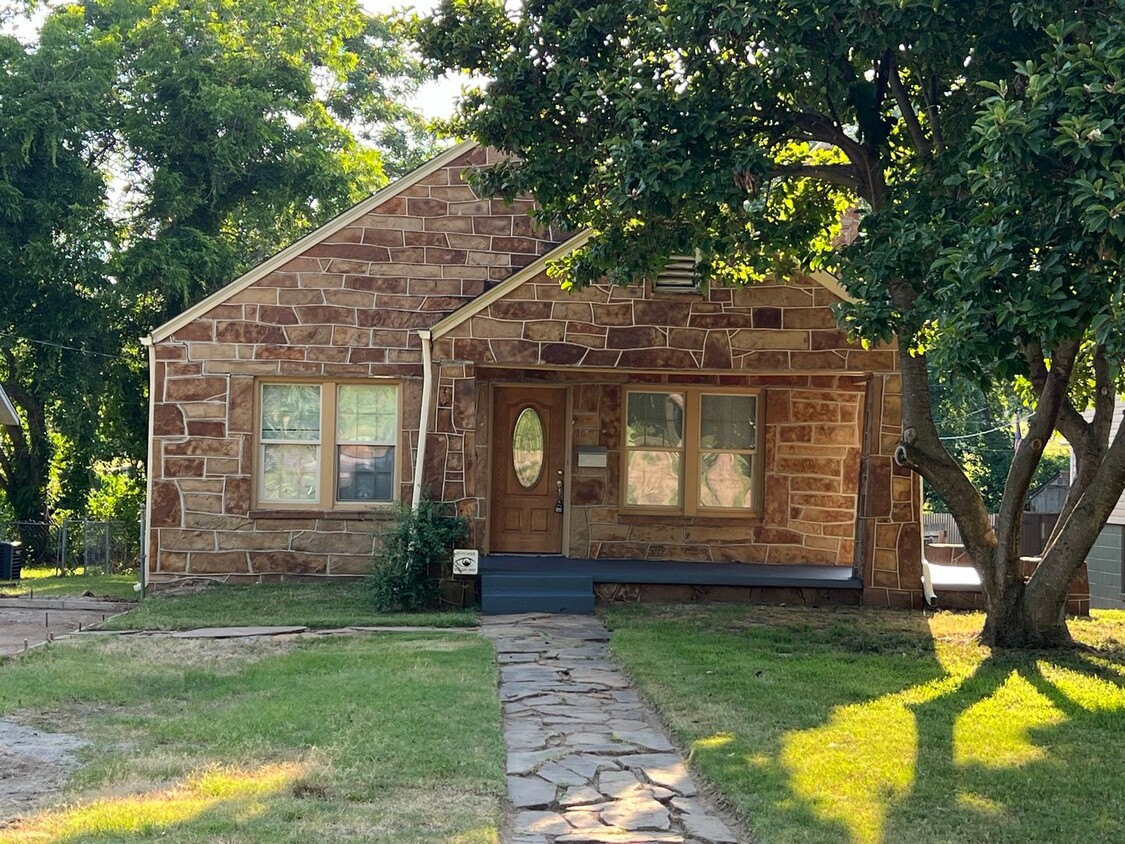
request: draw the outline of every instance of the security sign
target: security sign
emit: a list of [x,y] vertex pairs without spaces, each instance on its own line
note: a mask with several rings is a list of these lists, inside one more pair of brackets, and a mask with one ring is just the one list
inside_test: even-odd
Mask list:
[[478,573],[479,553],[476,549],[455,549],[453,553],[453,573],[456,575],[475,575]]

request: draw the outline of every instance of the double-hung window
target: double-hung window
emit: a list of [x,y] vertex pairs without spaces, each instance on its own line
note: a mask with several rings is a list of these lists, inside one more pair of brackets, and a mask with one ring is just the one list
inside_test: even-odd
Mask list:
[[359,508],[365,504],[394,501],[396,497],[396,459],[399,424],[399,387],[395,384],[333,382],[315,383],[264,383],[260,385],[258,412],[257,498],[259,505],[310,506],[333,509]]
[[624,458],[623,463],[623,505],[626,510],[652,510],[687,515],[760,515],[761,463],[758,432],[759,394],[746,391],[729,391],[713,388],[680,388],[660,390],[631,390],[626,393]]

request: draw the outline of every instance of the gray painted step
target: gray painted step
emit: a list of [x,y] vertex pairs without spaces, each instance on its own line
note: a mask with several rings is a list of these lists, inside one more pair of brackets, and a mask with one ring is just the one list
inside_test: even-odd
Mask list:
[[482,593],[482,611],[485,615],[531,613],[593,614],[594,610],[594,596],[592,590],[588,593],[550,592],[534,593],[526,592]]
[[499,614],[533,612],[590,614],[594,609],[593,578],[588,575],[575,575],[560,573],[483,573],[482,578],[482,612],[486,614]]

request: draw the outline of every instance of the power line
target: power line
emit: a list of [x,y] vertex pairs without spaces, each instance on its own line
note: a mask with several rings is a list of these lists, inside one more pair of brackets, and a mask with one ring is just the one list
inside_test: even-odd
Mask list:
[[25,337],[12,333],[0,331],[0,336],[10,337],[19,340],[35,344],[58,348],[66,350],[78,352],[83,354],[113,359],[126,360],[120,355],[115,355],[71,346],[50,341],[40,340]]
[[1006,423],[993,428],[969,434],[950,436],[942,436],[937,439],[943,441],[952,441],[968,439],[1003,430],[1012,427],[1012,423]]

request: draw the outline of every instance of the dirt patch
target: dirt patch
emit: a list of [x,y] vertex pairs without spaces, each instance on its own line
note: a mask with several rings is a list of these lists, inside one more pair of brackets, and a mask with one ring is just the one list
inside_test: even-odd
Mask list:
[[115,611],[104,609],[66,609],[44,602],[40,607],[0,607],[0,657],[17,655],[51,638],[56,638],[96,625]]
[[79,763],[75,753],[86,744],[84,740],[70,734],[47,732],[17,723],[9,719],[0,719],[0,819],[0,829],[15,824],[22,814],[58,792]]
[[132,634],[116,636],[93,634],[97,638],[99,650],[108,655],[137,664],[149,663],[156,667],[174,665],[179,669],[204,669],[212,673],[228,676],[240,670],[245,664],[291,652],[297,645],[297,636],[261,637],[242,639],[175,639],[168,636],[157,637]]

